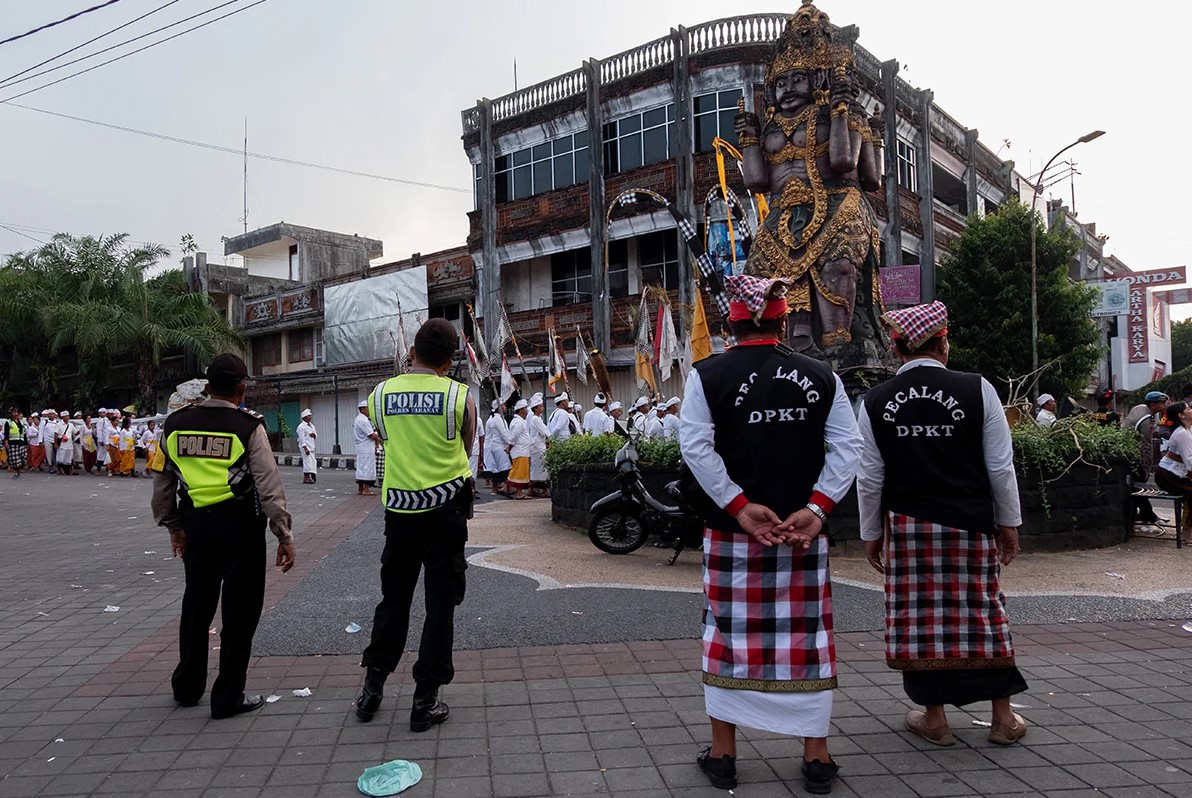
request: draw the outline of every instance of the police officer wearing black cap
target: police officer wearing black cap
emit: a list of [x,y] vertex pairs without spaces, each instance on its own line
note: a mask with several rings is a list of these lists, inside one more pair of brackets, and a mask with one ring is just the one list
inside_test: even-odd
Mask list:
[[206,688],[209,629],[222,594],[222,621],[219,673],[212,688],[210,713],[214,719],[227,718],[262,707],[262,696],[243,694],[252,642],[263,608],[265,581],[265,529],[267,520],[279,542],[275,565],[287,573],[296,560],[290,520],[280,476],[259,414],[238,408],[244,398],[248,373],[244,362],[234,354],[221,354],[207,368],[208,399],[200,405],[179,409],[166,419],[161,436],[166,465],[155,476],[152,506],[155,521],[169,530],[173,556],[183,557],[186,581],[180,623],[180,661],[171,678],[175,701],[184,706],[196,706]]

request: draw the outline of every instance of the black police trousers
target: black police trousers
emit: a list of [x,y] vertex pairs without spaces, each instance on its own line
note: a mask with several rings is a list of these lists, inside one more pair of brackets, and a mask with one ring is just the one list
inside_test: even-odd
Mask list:
[[413,676],[419,690],[429,691],[451,682],[454,675],[452,654],[454,633],[454,610],[463,601],[466,585],[465,571],[467,567],[464,550],[467,539],[467,517],[471,501],[470,490],[466,487],[454,501],[436,510],[412,515],[386,511],[385,527],[386,543],[382,554],[381,581],[383,598],[375,610],[370,643],[363,653],[362,666],[393,673],[407,643],[410,609],[421,569],[425,569],[425,617],[418,658],[413,668]]
[[265,516],[257,514],[254,500],[230,500],[208,508],[187,511],[182,515],[186,536],[184,560],[186,583],[182,604],[179,639],[180,661],[171,679],[175,699],[184,704],[196,704],[206,690],[210,626],[222,596],[222,620],[220,634],[219,672],[211,691],[212,713],[231,710],[239,704],[244,691],[253,638],[262,613],[266,575]]

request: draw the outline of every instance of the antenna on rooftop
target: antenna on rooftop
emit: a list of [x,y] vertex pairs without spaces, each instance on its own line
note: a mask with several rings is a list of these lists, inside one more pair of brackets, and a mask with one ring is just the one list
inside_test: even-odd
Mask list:
[[248,187],[247,180],[248,164],[247,141],[248,132],[247,129],[247,118],[245,118],[244,125],[243,173],[243,214],[242,218],[243,228],[243,232],[247,234],[247,225],[249,213],[248,208]]

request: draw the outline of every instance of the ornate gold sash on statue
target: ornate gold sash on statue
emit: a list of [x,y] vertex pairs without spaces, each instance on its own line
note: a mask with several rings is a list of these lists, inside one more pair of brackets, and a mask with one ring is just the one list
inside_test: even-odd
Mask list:
[[[827,153],[827,143],[815,146],[797,147],[788,141],[783,150],[768,157],[772,164],[798,159],[806,165],[807,183],[792,176],[785,183],[781,196],[771,202],[771,214],[759,228],[751,255],[750,272],[759,276],[786,278],[794,283],[787,299],[792,312],[811,312],[811,284],[831,303],[847,308],[852,301],[834,293],[823,284],[820,273],[823,263],[843,258],[859,267],[879,243],[876,221],[858,186],[825,187],[816,158]],[[776,116],[766,122],[776,121],[788,136],[801,125],[806,124],[806,141],[817,141],[818,108],[812,106],[790,121]],[[878,282],[874,280],[874,299],[878,301]]]

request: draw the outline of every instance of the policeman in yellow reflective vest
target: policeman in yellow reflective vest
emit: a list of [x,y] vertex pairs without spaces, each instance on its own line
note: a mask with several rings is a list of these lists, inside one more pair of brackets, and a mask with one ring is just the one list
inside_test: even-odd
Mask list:
[[386,455],[381,498],[385,507],[385,545],[381,560],[382,600],[375,611],[370,643],[361,659],[366,671],[363,689],[355,704],[358,720],[371,721],[381,704],[385,679],[395,670],[406,644],[411,604],[421,569],[425,568],[425,617],[418,658],[412,669],[416,685],[410,719],[410,731],[423,732],[448,719],[448,706],[439,699],[439,688],[453,681],[454,671],[452,657],[455,607],[463,601],[465,586],[467,522],[471,515],[474,485],[468,458],[477,422],[476,404],[467,387],[446,377],[459,343],[454,325],[442,318],[426,321],[414,338],[411,373],[396,376],[377,385],[369,398],[369,414],[381,437]]
[[155,474],[152,507],[155,521],[169,530],[173,555],[183,557],[186,581],[180,624],[180,661],[171,678],[175,701],[184,706],[196,706],[206,689],[209,629],[222,594],[219,672],[211,690],[211,716],[217,720],[261,708],[263,697],[244,693],[252,642],[263,608],[265,581],[265,529],[267,520],[279,542],[276,564],[284,573],[294,567],[295,551],[282,483],[265,432],[262,415],[238,408],[244,400],[247,370],[243,361],[232,353],[216,356],[207,370],[209,399],[200,405],[181,409],[168,416],[162,429],[163,469]]

